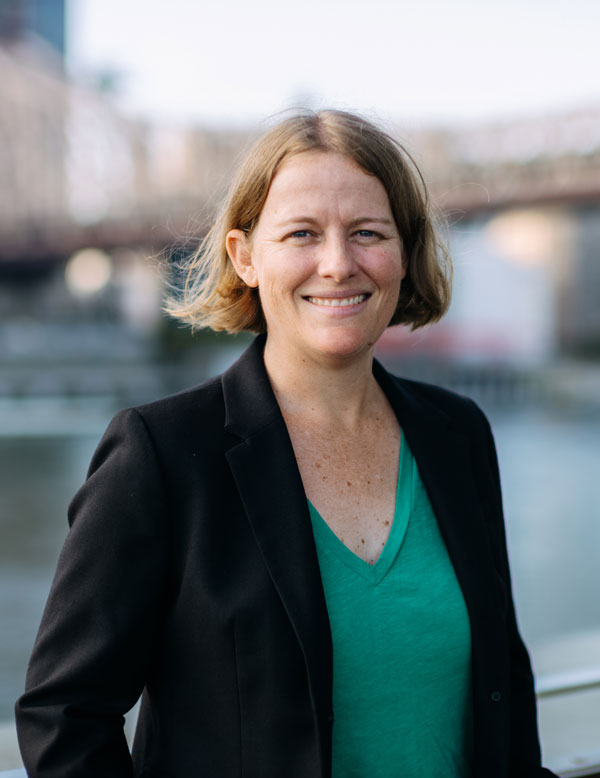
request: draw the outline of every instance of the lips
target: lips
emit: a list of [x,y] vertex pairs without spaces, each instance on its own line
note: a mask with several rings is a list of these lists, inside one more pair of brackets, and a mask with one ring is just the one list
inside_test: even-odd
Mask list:
[[311,303],[322,306],[333,307],[339,307],[356,305],[366,300],[369,294],[365,293],[344,297],[331,297],[309,296],[304,297]]

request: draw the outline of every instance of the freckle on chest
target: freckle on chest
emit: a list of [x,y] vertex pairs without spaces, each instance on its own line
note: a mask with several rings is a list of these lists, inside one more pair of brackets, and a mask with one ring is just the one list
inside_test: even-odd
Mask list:
[[328,429],[325,423],[314,424],[306,416],[286,419],[306,495],[330,528],[349,549],[366,561],[372,564],[377,560],[390,532],[394,514],[400,443],[400,431],[393,410],[389,409],[373,416],[356,430],[346,428],[342,434],[337,426]]

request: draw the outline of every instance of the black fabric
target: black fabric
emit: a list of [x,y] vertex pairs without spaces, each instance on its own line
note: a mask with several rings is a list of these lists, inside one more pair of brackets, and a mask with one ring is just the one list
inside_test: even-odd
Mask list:
[[[19,738],[25,764],[31,778],[117,778],[149,776],[176,778],[314,778],[330,776],[332,649],[330,632],[306,500],[287,431],[261,360],[264,338],[258,338],[238,362],[221,377],[183,393],[115,416],[97,449],[86,482],[69,506],[70,528],[31,659],[25,692],[16,707]],[[552,774],[541,768],[530,663],[515,622],[505,544],[499,481],[492,435],[484,416],[472,402],[436,387],[394,378],[375,363],[374,372],[391,403],[414,454],[465,597],[472,628],[475,737],[474,778],[535,778]],[[123,715],[144,691],[132,759],[122,732]]]

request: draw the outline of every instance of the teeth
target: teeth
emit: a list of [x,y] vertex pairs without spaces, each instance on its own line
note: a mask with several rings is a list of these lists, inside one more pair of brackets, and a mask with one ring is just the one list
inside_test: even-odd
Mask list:
[[344,306],[357,304],[366,299],[367,295],[365,293],[351,297],[345,298],[335,298],[307,297],[308,301],[315,304],[320,305],[334,307]]

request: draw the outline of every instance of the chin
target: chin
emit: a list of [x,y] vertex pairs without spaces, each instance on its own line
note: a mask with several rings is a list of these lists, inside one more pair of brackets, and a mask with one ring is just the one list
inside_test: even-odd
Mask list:
[[325,357],[335,359],[335,358],[344,359],[361,356],[366,352],[372,350],[376,342],[377,338],[370,338],[364,333],[356,333],[346,332],[342,333],[330,334],[329,336],[315,339],[313,344],[315,351],[319,352]]

